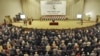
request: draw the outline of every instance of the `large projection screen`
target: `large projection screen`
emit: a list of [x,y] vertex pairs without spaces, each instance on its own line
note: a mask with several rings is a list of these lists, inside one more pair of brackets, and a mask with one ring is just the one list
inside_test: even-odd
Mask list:
[[41,11],[41,15],[66,15],[66,0],[42,0],[40,1]]

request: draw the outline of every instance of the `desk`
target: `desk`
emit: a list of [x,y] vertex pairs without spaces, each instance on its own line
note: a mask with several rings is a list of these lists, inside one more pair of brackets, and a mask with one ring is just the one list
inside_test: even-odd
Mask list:
[[50,22],[49,25],[58,25],[58,22]]

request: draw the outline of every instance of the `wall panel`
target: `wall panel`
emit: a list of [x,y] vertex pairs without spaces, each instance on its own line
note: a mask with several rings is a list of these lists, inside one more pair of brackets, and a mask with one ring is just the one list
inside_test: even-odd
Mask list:
[[12,19],[16,14],[17,14],[21,12],[22,12],[22,10],[20,0],[0,0],[0,22],[3,22],[3,20],[6,15],[10,15]]
[[40,17],[40,5],[39,1],[35,0],[22,0],[22,4],[23,12],[25,13],[28,18],[39,19]]
[[[23,11],[27,16],[28,18],[32,17],[34,19],[40,19],[41,16],[40,13],[41,15],[40,10],[40,2],[37,0],[22,0],[22,3]],[[82,14],[83,10],[83,1],[85,0],[69,0],[65,1],[67,2],[66,12],[66,16],[70,19],[76,19],[76,15],[80,13]]]
[[91,19],[89,20],[95,20],[97,15],[100,15],[100,0],[85,0],[85,7],[84,12],[85,16],[86,14],[90,16]]

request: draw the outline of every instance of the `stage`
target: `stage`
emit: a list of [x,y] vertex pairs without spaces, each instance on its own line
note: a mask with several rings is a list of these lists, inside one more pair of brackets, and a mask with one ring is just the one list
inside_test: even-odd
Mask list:
[[[20,27],[21,26],[25,28],[29,28],[42,29],[68,29],[71,28],[69,29],[78,28],[91,26],[95,24],[95,22],[91,21],[83,21],[83,25],[81,25],[81,21],[79,20],[72,20],[58,21],[54,21],[57,23],[53,25],[51,25],[52,23],[52,21],[43,21],[37,20],[39,21],[32,21],[32,24],[30,26],[28,22],[26,26],[23,22],[24,21],[14,22],[13,21],[12,25]],[[51,24],[50,25],[50,23],[51,23]],[[57,25],[56,26],[56,24],[57,24]]]

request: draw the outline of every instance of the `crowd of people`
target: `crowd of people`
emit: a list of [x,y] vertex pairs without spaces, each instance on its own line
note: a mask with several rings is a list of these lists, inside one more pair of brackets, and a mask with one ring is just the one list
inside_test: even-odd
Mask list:
[[10,26],[6,25],[1,25],[0,28],[0,56],[100,56],[100,24],[95,25],[90,27],[81,28],[77,29],[57,29],[59,30],[55,29],[53,30],[47,29],[33,29],[27,30],[21,27]]

